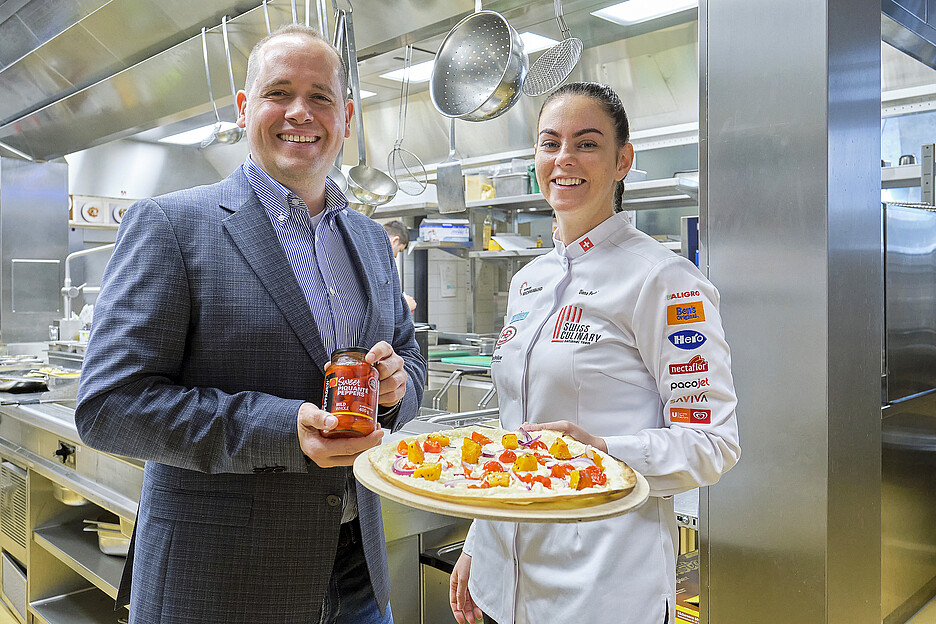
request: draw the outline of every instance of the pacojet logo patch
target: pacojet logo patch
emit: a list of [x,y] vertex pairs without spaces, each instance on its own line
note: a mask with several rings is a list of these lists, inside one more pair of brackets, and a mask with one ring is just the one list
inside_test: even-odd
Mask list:
[[692,350],[701,347],[707,340],[706,336],[699,332],[694,330],[682,330],[669,335],[668,339],[675,347],[685,350]]

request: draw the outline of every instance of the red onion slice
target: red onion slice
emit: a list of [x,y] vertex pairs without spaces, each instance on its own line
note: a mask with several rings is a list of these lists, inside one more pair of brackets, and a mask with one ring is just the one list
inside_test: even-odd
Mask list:
[[518,441],[519,446],[527,447],[541,438],[542,437],[541,435],[524,441]]
[[477,480],[470,479],[464,478],[456,478],[443,483],[443,486],[448,487],[454,487],[457,485],[469,484],[473,484],[477,482]]
[[509,472],[512,478],[524,486],[527,490],[531,490],[532,489],[531,485],[528,484],[519,478],[512,469]]
[[402,464],[407,460],[407,456],[401,456],[394,461],[392,468],[392,472],[397,475],[410,476],[415,472],[415,469],[403,469]]

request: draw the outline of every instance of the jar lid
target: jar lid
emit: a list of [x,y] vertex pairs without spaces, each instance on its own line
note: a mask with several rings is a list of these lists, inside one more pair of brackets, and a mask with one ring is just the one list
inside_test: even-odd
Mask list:
[[355,353],[362,354],[366,355],[369,351],[368,349],[361,347],[353,346],[355,347],[350,347],[342,348],[338,349],[333,352],[331,357],[334,358],[337,356],[348,353]]

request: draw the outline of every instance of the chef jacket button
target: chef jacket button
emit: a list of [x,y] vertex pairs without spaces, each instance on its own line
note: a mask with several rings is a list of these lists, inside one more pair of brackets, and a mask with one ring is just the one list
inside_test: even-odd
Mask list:
[[334,507],[338,507],[341,503],[341,498],[336,495],[328,495],[326,498],[326,502],[329,506]]

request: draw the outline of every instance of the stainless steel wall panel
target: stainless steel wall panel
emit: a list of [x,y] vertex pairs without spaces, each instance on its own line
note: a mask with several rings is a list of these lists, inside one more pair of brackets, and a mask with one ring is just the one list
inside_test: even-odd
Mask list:
[[879,622],[879,412],[881,303],[879,193],[879,4],[870,1],[800,0],[778,3],[767,0],[707,0],[700,5],[700,50],[702,83],[700,133],[702,260],[722,296],[721,309],[732,352],[743,454],[739,464],[701,497],[703,617],[712,624],[804,623]]
[[22,22],[15,14],[5,21],[0,19],[0,40],[3,44],[0,48],[0,70],[28,53],[38,46],[40,42],[35,36]]
[[49,102],[54,93],[61,89],[68,89],[70,85],[68,81],[36,56],[30,56],[20,60],[4,69],[0,74],[0,90],[4,95],[0,100],[0,120],[9,118],[22,109],[45,104]]
[[87,14],[75,0],[32,0],[15,13],[41,42],[46,42],[76,23]]
[[[41,46],[36,52],[35,56],[64,77],[69,83],[77,88],[86,83],[88,76],[107,76],[127,68],[127,65],[123,63],[87,30],[80,23],[57,36],[54,45]],[[72,53],[65,55],[61,54],[62,49],[68,49]]]

